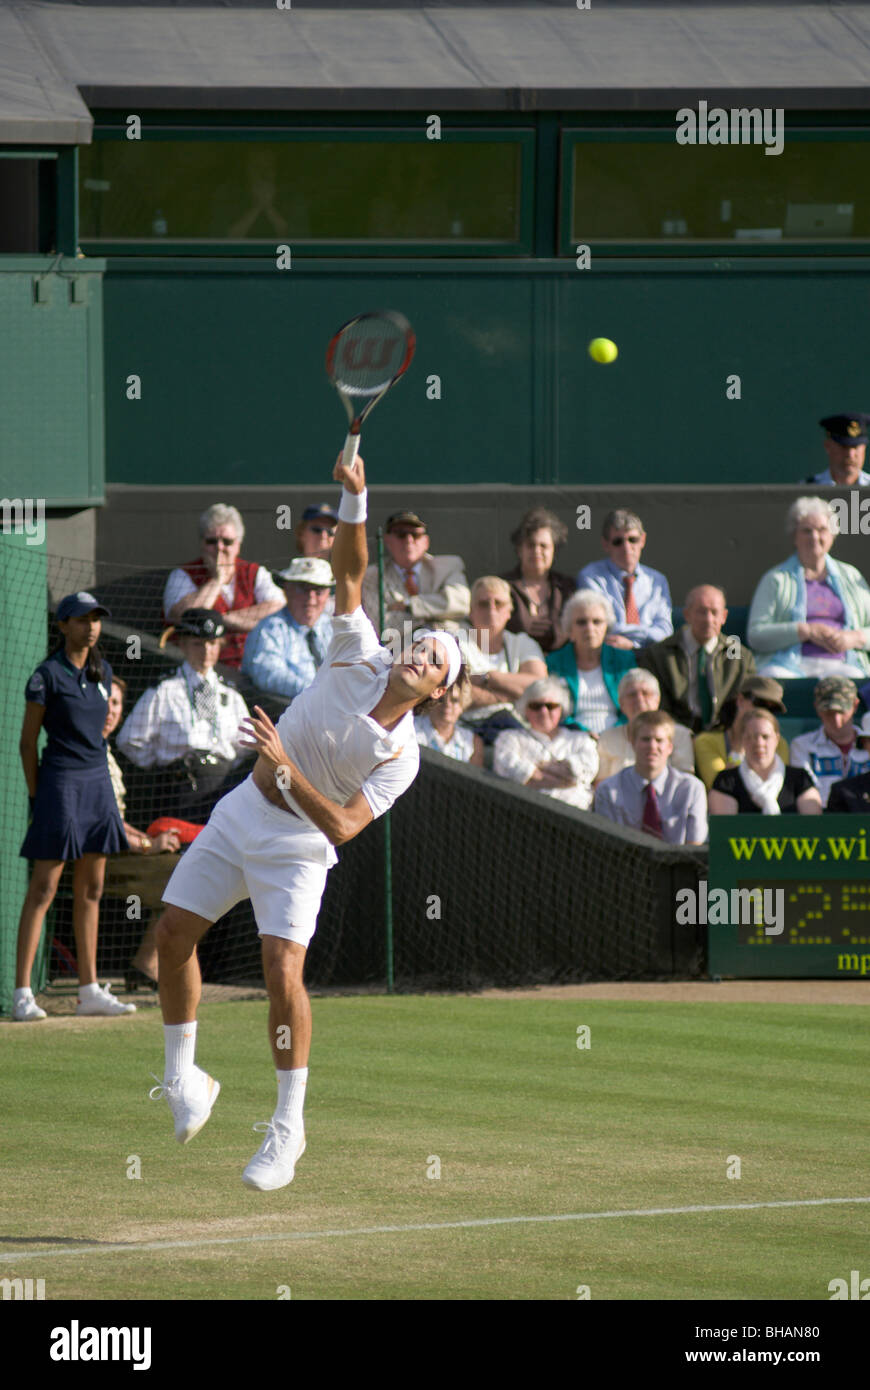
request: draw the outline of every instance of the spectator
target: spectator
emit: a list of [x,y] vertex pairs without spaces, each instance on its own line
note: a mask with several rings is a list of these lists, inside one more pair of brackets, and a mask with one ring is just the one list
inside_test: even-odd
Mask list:
[[[103,659],[98,648],[102,616],[112,616],[91,594],[83,591],[64,597],[55,613],[63,641],[30,677],[25,688],[26,707],[19,747],[33,815],[20,854],[35,863],[19,921],[13,1021],[34,1021],[47,1017],[35,1001],[31,986],[31,974],[46,914],[55,897],[66,860],[73,861],[73,922],[79,978],[78,1015],[117,1015],[135,1012],[135,1006],[122,1003],[96,981],[96,955],[99,911],[107,857],[123,848],[123,831],[110,780],[103,734],[112,679],[111,667]],[[37,743],[42,730],[48,738],[40,762]]]
[[547,656],[548,671],[566,681],[572,698],[572,710],[565,722],[569,726],[598,736],[606,729],[626,721],[618,705],[618,684],[621,676],[635,665],[635,653],[606,645],[607,630],[614,623],[614,612],[609,598],[597,590],[585,589],[577,592],[567,603],[562,614],[562,631],[566,644]]
[[740,716],[739,736],[744,750],[744,757],[738,766],[727,768],[718,774],[709,793],[709,814],[714,815],[730,815],[752,813],[769,815],[790,814],[820,814],[822,810],[820,795],[811,775],[804,767],[786,767],[776,751],[780,733],[779,724],[775,715],[764,709],[753,709]]
[[593,589],[606,594],[614,608],[615,620],[607,638],[608,645],[628,650],[643,647],[670,636],[673,631],[670,590],[665,575],[640,564],[640,558],[647,541],[641,519],[631,511],[617,510],[608,513],[603,522],[602,545],[607,559],[586,564],[577,577],[577,589]]
[[172,571],[167,579],[163,599],[164,617],[169,625],[175,624],[188,609],[212,609],[223,615],[227,638],[220,652],[220,661],[237,669],[241,665],[246,635],[259,622],[282,607],[285,599],[265,567],[241,559],[239,553],[244,534],[242,518],[236,508],[216,503],[203,513],[199,522],[201,545],[200,557]]
[[[436,624],[454,632],[459,624],[468,617],[470,597],[463,563],[459,555],[431,556],[428,552],[430,538],[425,524],[414,511],[405,510],[392,514],[386,521],[384,540],[389,556],[384,565],[385,628],[398,629],[404,638],[403,624],[408,623],[410,637],[411,625]],[[381,632],[378,595],[378,569],[375,563],[367,568],[362,591],[363,607],[377,631]]]
[[459,718],[471,703],[471,685],[466,672],[450,686],[440,701],[435,702],[427,713],[415,717],[415,725],[417,742],[448,757],[477,766],[483,766],[483,742],[477,734],[459,724]]
[[659,681],[662,707],[677,721],[696,732],[721,728],[723,707],[755,669],[754,656],[736,638],[726,635],[723,630],[728,614],[724,592],[716,586],[702,585],[691,590],[686,599],[684,609],[685,622],[679,631],[661,642],[646,647],[638,655],[638,664],[653,673]]
[[582,809],[588,809],[592,801],[592,785],[598,766],[598,756],[595,742],[587,733],[564,726],[560,721],[571,709],[571,696],[564,681],[549,676],[531,683],[517,702],[517,713],[528,721],[530,728],[508,729],[499,734],[494,747],[494,773]]
[[[301,556],[329,561],[334,543],[338,519],[336,510],[326,503],[312,505],[304,509],[302,518],[295,530],[297,549]],[[326,601],[324,612],[330,619],[334,613],[334,596],[331,592]]]
[[517,551],[518,564],[503,576],[510,586],[514,605],[507,629],[515,633],[524,632],[533,638],[545,653],[561,645],[560,615],[565,604],[577,589],[572,577],[552,569],[556,550],[567,540],[567,528],[554,513],[540,506],[527,512],[510,538]]
[[[727,767],[739,764],[744,756],[740,716],[754,708],[766,709],[774,714],[786,714],[786,707],[783,702],[783,687],[769,677],[752,676],[743,681],[737,694],[726,702],[721,711],[722,729],[698,734],[694,739],[695,757],[697,773],[709,792],[717,775]],[[788,743],[781,735],[776,750],[785,765],[790,761]]]
[[312,504],[304,509],[301,520],[295,528],[295,535],[298,552],[301,556],[329,561],[335,537],[338,519],[336,510],[326,503]]
[[[870,770],[834,783],[830,789],[826,809],[827,813],[870,815]],[[862,751],[870,752],[870,714],[866,714],[858,728],[858,744]]]
[[320,558],[296,557],[287,568],[275,576],[283,585],[286,601],[284,609],[260,622],[247,639],[242,670],[258,689],[291,700],[312,683],[323,660],[332,635],[332,621],[325,611],[334,581],[329,561]]
[[835,782],[870,771],[870,755],[858,745],[859,733],[852,721],[859,704],[857,689],[850,679],[839,676],[830,676],[819,681],[814,690],[814,705],[821,722],[819,727],[794,739],[791,745],[791,766],[807,768],[811,772],[819,790],[823,807],[827,804],[828,795]]
[[[659,709],[661,693],[657,678],[648,671],[638,667],[629,670],[621,679],[617,690],[619,709],[629,722],[641,711]],[[634,764],[634,751],[628,737],[628,724],[622,723],[605,730],[598,739],[598,783]],[[675,724],[673,733],[674,751],[670,760],[672,766],[683,772],[693,773],[695,765],[692,732],[683,726]]]
[[471,684],[471,702],[463,717],[467,726],[480,735],[485,745],[491,745],[502,729],[523,727],[513,708],[515,701],[533,681],[547,675],[543,654],[537,643],[525,633],[512,633],[506,630],[513,602],[509,586],[503,578],[486,575],[475,582],[471,595],[471,627],[459,635]]
[[836,516],[827,502],[818,497],[804,497],[790,506],[786,526],[797,553],[762,576],[753,598],[748,621],[749,641],[761,664],[759,673],[781,679],[800,677],[822,677],[832,674],[866,679],[870,669],[866,648],[870,642],[870,589],[858,569],[836,561],[829,555],[838,526]]
[[708,832],[706,802],[703,784],[693,775],[678,771],[669,762],[673,749],[673,720],[663,710],[638,712],[629,725],[629,738],[635,753],[634,766],[628,767],[598,784],[594,800],[594,811],[615,822],[655,836],[672,844],[700,844],[706,841]]
[[106,743],[106,753],[112,787],[119,813],[121,817],[126,844],[121,847],[129,852],[150,855],[177,851],[182,841],[176,828],[167,828],[152,837],[147,831],[138,830],[124,819],[126,812],[126,790],[121,770],[113,754],[108,741],[120,722],[126,690],[126,682],[113,675],[105,722],[103,728],[103,737]]
[[827,432],[823,444],[828,460],[828,468],[816,475],[808,477],[805,482],[813,485],[847,487],[870,485],[870,476],[863,468],[868,438],[867,426],[870,421],[870,416],[863,412],[848,412],[843,414],[823,418],[818,423]]
[[188,609],[175,628],[183,658],[177,672],[143,694],[122,726],[116,747],[137,767],[154,771],[147,781],[154,804],[180,818],[196,822],[205,820],[241,761],[240,750],[246,751],[238,725],[248,716],[247,707],[238,692],[219,678],[214,670],[224,634],[223,616],[214,610]]
[[[126,847],[129,853],[150,856],[164,853],[176,854],[183,840],[188,843],[201,828],[174,821],[156,822],[146,831],[140,831],[126,821],[126,790],[122,773],[107,741],[120,722],[126,690],[126,682],[117,677],[113,677],[103,734],[112,785],[126,839]],[[125,974],[125,987],[127,992],[135,992],[139,987],[157,990],[157,950],[155,936],[146,915],[146,925],[139,947]],[[111,894],[111,882],[114,864],[109,864],[107,876],[107,890]],[[124,883],[126,897],[132,887],[128,876]],[[174,859],[167,865],[166,878],[170,868],[178,859]],[[140,902],[145,895],[140,893]]]

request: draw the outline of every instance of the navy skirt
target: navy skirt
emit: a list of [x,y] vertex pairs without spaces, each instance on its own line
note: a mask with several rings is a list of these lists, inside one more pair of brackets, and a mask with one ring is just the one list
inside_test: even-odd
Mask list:
[[48,765],[40,768],[32,821],[20,851],[22,857],[32,860],[76,860],[86,853],[113,854],[128,848],[110,779],[107,765],[83,770],[58,769]]

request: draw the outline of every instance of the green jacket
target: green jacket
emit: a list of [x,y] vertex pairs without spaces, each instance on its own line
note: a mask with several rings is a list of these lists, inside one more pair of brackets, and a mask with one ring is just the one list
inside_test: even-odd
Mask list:
[[[695,734],[704,728],[700,716],[694,715],[689,704],[689,658],[683,644],[681,629],[670,637],[641,649],[637,652],[637,664],[655,675],[661,688],[660,707],[678,723],[689,726]],[[755,673],[755,660],[751,651],[741,644],[739,655],[728,656],[729,645],[736,640],[720,633],[716,647],[710,658],[713,702],[709,729],[721,728],[721,711],[724,704],[735,696],[743,680]]]
[[[572,713],[563,721],[566,726],[590,732],[576,716],[579,687],[578,674],[573,644],[569,642],[554,652],[548,653],[546,659],[549,673],[564,679],[568,685],[572,696]],[[636,651],[616,648],[605,644],[601,650],[601,668],[605,686],[618,712],[617,724],[623,724],[628,721],[619,709],[617,690],[622,676],[636,665]]]

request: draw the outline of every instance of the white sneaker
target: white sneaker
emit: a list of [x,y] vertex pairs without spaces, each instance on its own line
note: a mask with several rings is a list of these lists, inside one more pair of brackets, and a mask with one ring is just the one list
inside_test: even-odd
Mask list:
[[306,1147],[304,1132],[299,1129],[291,1129],[282,1123],[273,1121],[256,1123],[252,1128],[259,1132],[265,1131],[266,1135],[263,1143],[242,1174],[242,1181],[248,1186],[261,1191],[275,1190],[288,1184],[293,1180],[296,1164]]
[[149,1092],[150,1099],[166,1098],[175,1120],[175,1136],[179,1143],[186,1144],[203,1128],[209,1118],[213,1106],[220,1092],[220,1084],[195,1065],[182,1076],[160,1084]]
[[113,996],[108,984],[85,998],[79,1000],[76,1012],[80,1016],[115,1016],[123,1014],[129,1014],[136,1011],[136,1004],[124,1004]]
[[13,1003],[13,1021],[34,1021],[43,1019],[47,1017],[46,1012],[36,1004],[34,997],[31,993]]

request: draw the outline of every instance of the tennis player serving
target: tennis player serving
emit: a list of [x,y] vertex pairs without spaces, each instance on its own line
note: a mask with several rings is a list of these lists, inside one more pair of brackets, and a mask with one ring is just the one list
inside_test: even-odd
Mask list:
[[363,461],[359,456],[347,464],[339,460],[332,476],[344,485],[331,561],[336,583],[333,638],[313,683],[294,700],[275,726],[259,706],[243,727],[259,755],[250,777],[218,802],[207,825],[182,858],[162,895],[166,908],[157,926],[160,999],[164,1022],[166,1057],[164,1083],[151,1091],[152,1098],[165,1097],[175,1118],[175,1138],[185,1144],[204,1127],[221,1087],[194,1063],[197,1008],[202,988],[195,946],[211,925],[239,901],[250,896],[262,944],[263,967],[269,999],[269,1037],[277,1073],[278,1102],[271,1120],[253,1127],[265,1131],[264,1143],[241,1175],[247,1185],[265,1192],[289,1184],[305,1145],[303,1111],[311,1036],[311,1010],[302,975],[306,949],[314,931],[328,870],[337,860],[334,846],[350,841],[406,791],[420,768],[412,711],[440,698],[455,681],[465,679],[456,638],[444,631],[421,631],[398,661],[380,642],[361,605],[361,587],[368,560],[365,532],[366,494]]

